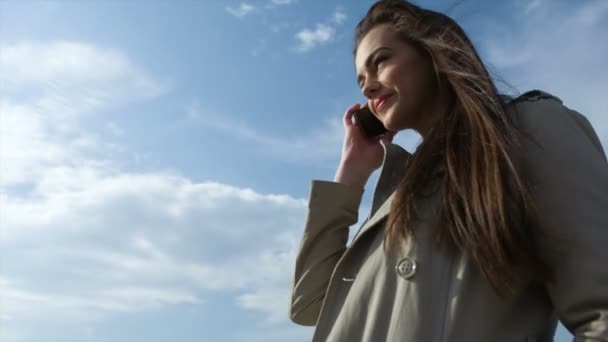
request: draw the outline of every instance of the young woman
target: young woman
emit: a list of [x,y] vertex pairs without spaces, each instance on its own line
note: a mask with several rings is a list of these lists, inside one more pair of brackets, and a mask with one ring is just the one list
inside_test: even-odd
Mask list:
[[[353,105],[344,115],[345,136],[341,160],[334,181],[313,180],[308,215],[295,269],[290,315],[294,323],[316,326],[314,341],[417,341],[483,342],[552,341],[558,318],[578,341],[608,341],[608,163],[598,137],[584,116],[564,106],[557,97],[535,90],[513,99],[499,95],[484,65],[463,30],[450,17],[398,0],[385,0],[375,3],[356,28],[355,65],[361,89],[372,112],[389,131],[380,138],[367,138],[352,115],[361,106]],[[382,165],[382,170],[374,193],[372,210],[352,244],[347,248],[348,230],[358,219],[358,209],[369,175]],[[424,139],[413,155],[391,142],[395,132],[414,128]]]

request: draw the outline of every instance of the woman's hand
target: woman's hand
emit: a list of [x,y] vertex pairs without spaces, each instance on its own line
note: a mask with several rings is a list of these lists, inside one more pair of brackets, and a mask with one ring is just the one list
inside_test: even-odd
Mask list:
[[358,103],[348,109],[344,115],[343,122],[345,129],[345,134],[341,160],[334,181],[348,185],[363,188],[371,174],[382,165],[384,156],[384,149],[383,144],[391,142],[396,133],[390,131],[379,137],[371,138],[367,137],[358,123],[353,122],[353,113],[361,107]]

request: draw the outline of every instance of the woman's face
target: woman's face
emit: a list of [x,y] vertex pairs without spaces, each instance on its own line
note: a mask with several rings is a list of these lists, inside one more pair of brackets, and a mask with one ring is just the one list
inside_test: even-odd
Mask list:
[[358,46],[355,58],[355,64],[358,81],[363,93],[368,99],[368,105],[372,111],[383,123],[388,130],[395,131],[407,129],[414,129],[423,135],[429,127],[433,100],[435,93],[435,74],[431,62],[412,46],[400,40],[387,23],[372,29],[365,35]]

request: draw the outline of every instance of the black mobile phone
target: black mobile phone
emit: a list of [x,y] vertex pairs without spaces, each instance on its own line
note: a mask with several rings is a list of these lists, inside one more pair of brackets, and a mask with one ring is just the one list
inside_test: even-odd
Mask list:
[[384,134],[387,130],[379,119],[375,117],[375,116],[367,106],[356,110],[353,114],[357,123],[361,126],[366,136],[371,137],[375,137]]

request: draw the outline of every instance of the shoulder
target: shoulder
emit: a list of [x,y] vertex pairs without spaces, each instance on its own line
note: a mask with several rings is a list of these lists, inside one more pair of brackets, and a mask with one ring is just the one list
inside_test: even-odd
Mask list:
[[561,99],[556,96],[541,90],[532,90],[508,101],[506,111],[515,125],[524,134],[524,145],[530,141],[545,152],[553,151],[557,153],[586,153],[597,156],[599,154],[605,162],[606,158],[601,142],[587,117],[577,111],[566,106]]
[[593,182],[588,186],[597,186],[597,182],[605,182],[605,177],[608,173],[608,164],[601,142],[592,126],[585,116],[563,104],[562,100],[555,96],[541,91],[527,93],[510,101],[507,105],[506,111],[517,130],[519,139],[516,145],[516,154],[524,175],[534,182],[553,189],[553,192],[587,182]]
[[570,113],[566,113],[565,107],[562,100],[556,96],[541,90],[531,90],[513,98],[508,98],[506,105],[506,111],[515,124],[519,126],[523,129],[529,128],[530,129],[539,128],[545,124],[555,121],[555,119],[565,120],[569,120]]

